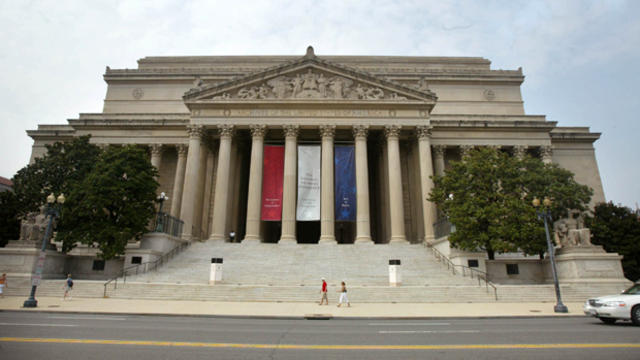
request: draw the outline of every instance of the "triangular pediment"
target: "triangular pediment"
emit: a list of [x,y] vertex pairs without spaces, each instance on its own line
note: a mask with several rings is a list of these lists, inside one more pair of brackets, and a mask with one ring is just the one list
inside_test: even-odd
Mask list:
[[305,56],[296,61],[287,63],[234,79],[223,83],[202,86],[189,90],[183,97],[186,102],[251,101],[298,101],[302,102],[318,100],[327,101],[377,101],[384,100],[402,102],[417,102],[434,104],[437,98],[433,93],[427,90],[419,90],[386,80],[362,71],[326,61],[314,56],[312,47]]

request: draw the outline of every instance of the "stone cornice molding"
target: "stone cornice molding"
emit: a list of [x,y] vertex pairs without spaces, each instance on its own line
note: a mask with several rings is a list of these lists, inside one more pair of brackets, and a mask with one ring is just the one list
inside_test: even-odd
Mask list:
[[266,134],[267,130],[268,130],[266,125],[260,124],[253,124],[255,125],[250,125],[250,129],[252,137],[254,137],[263,138]]
[[234,125],[230,124],[221,124],[217,126],[221,139],[222,138],[230,138],[233,136],[235,128]]
[[420,139],[430,139],[432,135],[432,127],[430,126],[417,126],[416,129],[416,134],[419,140]]
[[353,132],[354,138],[362,138],[366,139],[368,135],[369,127],[368,125],[354,125],[353,128]]
[[299,125],[293,125],[289,124],[283,126],[283,130],[285,134],[285,137],[292,137],[296,138],[298,136],[299,130]]
[[322,125],[318,127],[322,138],[334,138],[336,126],[334,125]]
[[187,129],[186,130],[190,138],[196,138],[201,139],[205,136],[205,131],[203,125],[187,125]]
[[396,138],[396,139],[400,136],[401,126],[397,125],[386,125],[384,129],[385,135],[387,139]]

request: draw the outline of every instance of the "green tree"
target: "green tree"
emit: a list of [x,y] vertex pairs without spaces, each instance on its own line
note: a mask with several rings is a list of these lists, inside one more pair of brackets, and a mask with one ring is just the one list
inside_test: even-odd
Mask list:
[[97,146],[89,143],[90,136],[82,136],[66,142],[57,142],[51,145],[46,145],[47,152],[44,156],[36,158],[34,162],[19,170],[13,178],[13,189],[19,203],[18,216],[22,217],[30,212],[37,211],[46,201],[46,196],[51,193],[68,195],[87,175],[93,168],[101,151]]
[[612,202],[599,204],[594,208],[593,215],[585,218],[585,225],[591,229],[592,236],[591,243],[598,245],[602,245],[607,252],[615,252],[623,256],[622,265],[625,276],[633,281],[640,280],[640,219],[639,215],[627,207],[614,205]]
[[3,247],[7,244],[9,240],[16,240],[19,238],[20,230],[20,221],[18,217],[19,205],[17,198],[13,192],[10,191],[0,192],[0,247]]
[[102,259],[110,259],[123,254],[128,240],[138,239],[147,231],[147,227],[155,212],[154,200],[158,184],[155,179],[157,171],[150,163],[145,149],[136,146],[112,147],[102,153],[92,170],[69,195],[63,209],[57,239],[63,241],[63,250],[68,251],[78,242],[99,248]]
[[571,173],[555,165],[542,163],[539,159],[528,157],[522,160],[492,148],[486,147],[473,149],[462,161],[453,162],[443,177],[435,176],[433,189],[428,200],[436,202],[440,210],[456,227],[456,231],[449,236],[449,240],[454,247],[472,251],[481,250],[486,251],[490,259],[494,258],[495,253],[521,251],[527,254],[541,254],[547,249],[543,225],[538,219],[531,202],[534,197],[549,197],[553,200],[552,213],[557,218],[567,213],[569,209],[584,210],[591,197],[591,190],[587,187],[576,183]]

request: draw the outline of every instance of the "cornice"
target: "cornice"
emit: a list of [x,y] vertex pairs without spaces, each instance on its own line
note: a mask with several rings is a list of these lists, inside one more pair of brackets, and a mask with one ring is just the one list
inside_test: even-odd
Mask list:
[[553,142],[585,142],[585,141],[593,143],[599,139],[602,133],[596,132],[590,132],[589,127],[557,127],[551,131],[550,135]]

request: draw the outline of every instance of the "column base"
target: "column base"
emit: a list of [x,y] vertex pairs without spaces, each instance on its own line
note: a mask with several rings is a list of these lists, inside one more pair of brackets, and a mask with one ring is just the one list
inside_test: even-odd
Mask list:
[[226,242],[226,238],[224,235],[220,234],[213,234],[209,237],[208,241]]
[[392,236],[390,240],[389,241],[390,244],[405,244],[409,243],[406,239],[406,237],[404,236]]
[[321,236],[318,243],[321,244],[337,244],[337,240],[336,242],[335,236],[327,235],[323,236]]
[[293,236],[282,236],[278,242],[279,245],[294,244],[294,245],[297,244],[297,239]]
[[246,244],[248,243],[253,244],[261,243],[262,241],[261,237],[257,235],[246,235],[244,239],[241,242],[241,243]]
[[424,243],[428,246],[432,246],[435,240],[435,237],[431,235],[432,236],[425,236],[424,239]]
[[354,244],[363,245],[373,245],[374,243],[370,236],[363,236],[361,237],[357,237],[354,242]]

